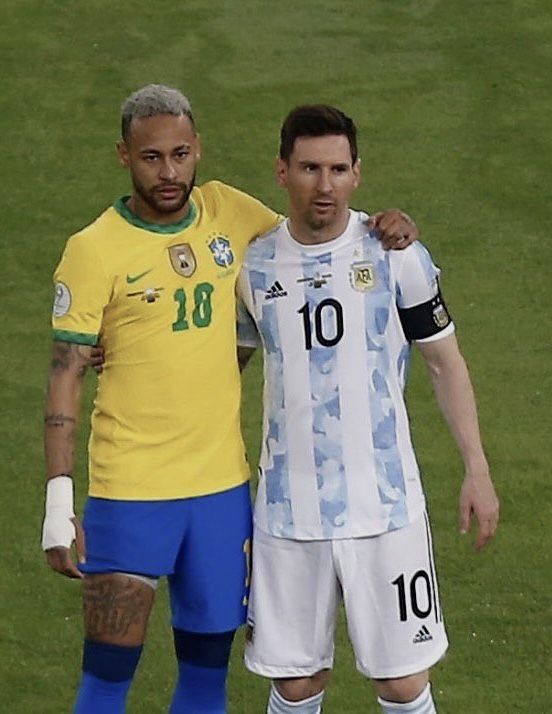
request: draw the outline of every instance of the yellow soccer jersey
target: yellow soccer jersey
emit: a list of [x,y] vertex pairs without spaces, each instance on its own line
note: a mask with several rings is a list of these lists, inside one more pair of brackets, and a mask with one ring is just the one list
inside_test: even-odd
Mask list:
[[280,217],[257,200],[216,180],[192,190],[189,216],[180,223],[163,227],[144,223],[128,210],[123,199],[104,212],[95,222],[70,238],[55,273],[56,292],[53,313],[54,340],[87,344],[101,343],[105,349],[105,366],[100,378],[93,411],[89,453],[90,494],[97,497],[137,500],[175,499],[219,492],[243,483],[249,476],[240,429],[240,380],[236,357],[235,308],[235,284],[248,241],[274,227]]

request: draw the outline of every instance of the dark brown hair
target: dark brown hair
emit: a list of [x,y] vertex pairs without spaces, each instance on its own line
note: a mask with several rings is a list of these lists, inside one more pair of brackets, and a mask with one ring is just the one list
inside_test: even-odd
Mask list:
[[357,141],[357,130],[353,121],[340,110],[329,105],[317,104],[319,105],[306,105],[298,106],[289,113],[281,127],[279,155],[281,159],[288,161],[293,151],[296,139],[303,136],[316,137],[331,135],[345,135],[349,142],[353,165],[356,161],[358,156]]

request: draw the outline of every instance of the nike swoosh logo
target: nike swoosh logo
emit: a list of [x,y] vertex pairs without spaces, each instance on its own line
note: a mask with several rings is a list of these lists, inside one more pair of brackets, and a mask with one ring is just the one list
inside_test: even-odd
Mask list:
[[131,284],[134,283],[146,275],[151,272],[152,269],[149,269],[135,276],[131,276],[127,274],[126,279],[127,284]]

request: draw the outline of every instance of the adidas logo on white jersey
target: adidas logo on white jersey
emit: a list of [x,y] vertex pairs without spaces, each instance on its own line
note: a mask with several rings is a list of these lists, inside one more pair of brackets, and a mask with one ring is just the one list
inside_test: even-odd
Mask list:
[[289,294],[284,289],[280,282],[277,279],[265,293],[265,300],[268,300],[276,298],[283,297],[287,296]]
[[418,632],[413,639],[413,643],[416,644],[426,642],[432,640],[433,638],[427,627],[424,625]]

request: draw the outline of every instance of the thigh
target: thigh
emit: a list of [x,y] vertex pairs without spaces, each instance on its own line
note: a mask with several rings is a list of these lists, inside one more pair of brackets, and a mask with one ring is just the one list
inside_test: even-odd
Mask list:
[[429,523],[426,514],[406,527],[371,538],[353,539],[339,542],[341,578],[349,633],[355,652],[358,669],[368,677],[382,679],[404,677],[426,670],[442,657],[448,646],[438,591],[433,555]]
[[83,605],[85,634],[88,639],[104,643],[128,646],[138,646],[144,642],[147,624],[154,599],[155,591],[150,585],[121,573],[109,573],[107,574],[85,575],[83,582]]
[[173,574],[169,578],[169,585],[174,627],[196,633],[221,632],[232,630],[244,623],[249,590],[251,542],[251,503],[248,483],[221,493],[190,499],[190,512],[187,530],[178,555]]
[[86,574],[98,573],[121,572],[157,577],[168,574],[173,571],[185,530],[188,516],[188,499],[161,501],[124,501],[89,497],[86,503],[83,521],[86,543],[86,564],[78,567]]
[[335,622],[339,591],[336,575],[333,567],[330,541],[297,541],[270,536],[255,528],[254,535],[252,587],[247,624],[245,663],[250,670],[264,676],[274,678],[307,677],[332,666],[333,658]]

